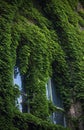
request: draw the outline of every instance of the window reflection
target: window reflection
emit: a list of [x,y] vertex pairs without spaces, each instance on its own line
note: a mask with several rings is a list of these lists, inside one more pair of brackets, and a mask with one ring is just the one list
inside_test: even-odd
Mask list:
[[[14,85],[18,85],[20,91],[22,91],[22,82],[20,73],[19,68],[15,66],[14,69]],[[20,95],[18,99],[17,97],[16,105],[22,113],[22,95]]]
[[[61,99],[59,91],[57,91],[56,86],[53,80],[54,79],[49,79],[47,84],[46,85],[46,95],[48,100],[51,100],[54,105],[60,109],[61,107],[63,110],[63,106],[62,99]],[[65,117],[63,112],[54,112],[51,116],[52,121],[54,124],[58,124],[62,125],[66,127],[66,122]]]

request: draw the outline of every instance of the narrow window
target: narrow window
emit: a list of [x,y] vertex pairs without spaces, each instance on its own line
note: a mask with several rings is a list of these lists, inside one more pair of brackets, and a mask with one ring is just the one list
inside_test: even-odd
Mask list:
[[[63,105],[62,100],[60,96],[60,92],[58,90],[57,92],[56,86],[53,80],[54,79],[49,79],[47,84],[46,85],[46,95],[48,100],[51,100],[53,104],[57,107],[59,108],[57,109],[63,109]],[[63,112],[55,112],[52,114],[52,118],[51,118],[53,123],[55,124],[59,124],[65,126],[66,128],[66,122],[65,117]]]
[[[20,91],[21,93],[22,87],[22,82],[20,73],[19,68],[15,66],[14,69],[14,85],[18,85]],[[17,97],[16,104],[16,108],[17,106],[22,113],[22,95],[20,95],[18,99]]]
[[51,83],[51,79],[49,79],[47,84],[46,85],[46,95],[48,100],[52,100],[52,94]]

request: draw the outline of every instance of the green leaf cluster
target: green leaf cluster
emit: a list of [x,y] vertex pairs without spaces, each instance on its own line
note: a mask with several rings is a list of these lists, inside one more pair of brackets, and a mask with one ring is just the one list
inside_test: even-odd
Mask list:
[[[55,130],[61,130],[65,128],[51,124],[49,124],[47,120],[51,111],[54,112],[54,107],[47,101],[46,94],[46,90],[45,86],[48,81],[49,77],[53,77],[57,87],[58,91],[60,91],[61,98],[63,99],[64,108],[66,111],[66,115],[71,105],[71,101],[74,100],[74,102],[79,101],[83,107],[84,95],[84,37],[84,33],[83,28],[80,31],[80,27],[84,26],[83,21],[84,23],[84,16],[83,18],[84,10],[77,12],[76,8],[78,3],[77,0],[73,1],[67,0],[64,1],[60,0],[49,0],[48,2],[41,0],[41,2],[37,2],[36,0],[22,0],[18,2],[17,0],[11,1],[7,0],[3,0],[0,4],[0,13],[1,11],[0,20],[0,78],[0,124],[1,130],[14,130],[12,129],[20,130],[35,129],[42,130],[40,129],[48,130],[50,129]],[[14,113],[16,110],[15,104],[15,100],[18,95],[18,89],[14,88],[13,81],[14,68],[16,65],[19,69],[21,74],[23,85],[23,89],[27,96],[25,104],[24,104],[27,109],[28,103],[30,103],[30,111],[32,115],[20,113]],[[42,119],[39,121],[41,119],[37,119],[37,117]],[[18,120],[18,122],[15,121]]]

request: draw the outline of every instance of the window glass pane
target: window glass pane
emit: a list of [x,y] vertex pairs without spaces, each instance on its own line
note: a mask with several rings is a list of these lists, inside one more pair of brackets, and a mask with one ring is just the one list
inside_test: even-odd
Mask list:
[[[22,82],[20,73],[18,67],[15,67],[14,70],[14,86],[15,84],[18,85],[20,92],[22,89]],[[22,112],[22,104],[21,106],[22,100],[22,95],[20,95],[16,102],[16,106],[18,107],[21,112]]]
[[[47,84],[46,85],[46,95],[48,100],[51,100],[53,104],[59,108],[63,108],[63,105],[62,100],[60,96],[60,92],[58,91],[54,82],[53,79],[49,79]],[[51,119],[54,124],[58,124],[62,125],[66,127],[66,121],[64,115],[64,113],[62,112],[55,112],[51,115]]]

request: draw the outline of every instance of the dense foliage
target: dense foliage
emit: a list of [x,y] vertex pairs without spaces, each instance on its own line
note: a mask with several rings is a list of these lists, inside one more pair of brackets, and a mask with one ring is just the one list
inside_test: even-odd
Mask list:
[[[74,3],[70,0],[48,0],[50,1],[44,0],[40,0],[39,2],[36,0],[1,0],[0,5],[0,65],[0,130],[28,130],[35,129],[42,130],[40,129],[47,130],[59,130],[66,129],[62,127],[54,125],[48,123],[49,112],[50,105],[49,107],[49,102],[46,97],[46,90],[45,85],[50,77],[53,77],[57,87],[60,91],[66,113],[66,115],[71,105],[72,101],[75,102],[79,101],[83,108],[84,94],[84,35],[84,11],[83,6],[81,8],[77,8],[78,0],[74,0]],[[16,114],[15,100],[17,96],[16,88],[13,84],[13,72],[16,65],[20,70],[21,76],[22,74],[23,88],[27,96],[25,104],[23,104],[25,110],[27,107],[29,101],[30,103],[31,117],[30,115],[17,112]],[[83,0],[79,1],[84,5]],[[18,120],[18,122],[15,121]]]

